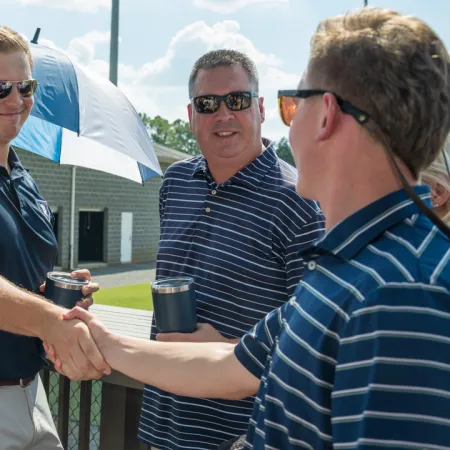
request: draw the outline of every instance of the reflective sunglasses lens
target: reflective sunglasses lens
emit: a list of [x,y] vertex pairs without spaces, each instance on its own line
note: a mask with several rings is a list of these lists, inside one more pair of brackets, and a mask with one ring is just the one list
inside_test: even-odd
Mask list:
[[29,97],[33,96],[36,90],[37,84],[36,80],[27,80],[20,82],[17,84],[17,88],[19,92],[22,97]]
[[250,94],[243,92],[238,93],[234,93],[228,94],[226,100],[228,108],[233,111],[237,111],[249,108],[251,106],[252,98]]
[[296,111],[297,107],[297,103],[293,97],[287,97],[283,96],[278,99],[280,115],[283,122],[286,126],[290,127]]
[[12,88],[13,84],[10,82],[4,81],[0,81],[0,99],[4,99],[5,98],[12,92]]
[[207,114],[211,114],[215,112],[219,109],[220,103],[214,96],[202,96],[194,98],[194,104],[195,108],[198,113]]

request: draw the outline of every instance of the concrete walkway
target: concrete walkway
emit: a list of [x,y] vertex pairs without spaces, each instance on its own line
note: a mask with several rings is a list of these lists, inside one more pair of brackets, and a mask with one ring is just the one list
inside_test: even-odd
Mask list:
[[136,284],[149,283],[155,279],[155,272],[156,262],[151,262],[144,264],[131,264],[111,266],[105,268],[93,269],[91,270],[91,274],[94,281],[100,284],[100,287],[103,289]]

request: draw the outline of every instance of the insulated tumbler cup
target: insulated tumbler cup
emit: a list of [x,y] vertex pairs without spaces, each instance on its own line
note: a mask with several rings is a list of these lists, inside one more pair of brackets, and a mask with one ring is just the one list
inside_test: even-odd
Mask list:
[[62,272],[48,272],[47,275],[44,293],[44,297],[52,301],[56,304],[70,309],[74,307],[78,301],[83,300],[83,296],[81,289],[89,283],[89,281],[84,279],[75,279],[71,278],[70,273]]
[[190,333],[194,332],[197,328],[197,321],[194,280],[190,277],[174,277],[156,281],[152,283],[152,291],[155,319],[158,332],[167,333],[171,332]]

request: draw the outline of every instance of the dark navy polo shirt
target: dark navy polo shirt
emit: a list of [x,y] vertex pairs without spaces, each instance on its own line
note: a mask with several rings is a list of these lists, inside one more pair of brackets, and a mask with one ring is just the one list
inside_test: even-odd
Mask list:
[[[46,273],[52,269],[56,260],[57,244],[53,229],[53,216],[47,203],[41,195],[35,182],[21,164],[15,152],[11,149],[9,154],[10,176],[4,167],[0,166],[0,219],[1,223],[0,242],[0,275],[17,285],[34,292],[39,292],[39,286],[45,281]],[[0,380],[25,378],[36,374],[44,364],[41,341],[36,338],[22,336],[0,331]]]

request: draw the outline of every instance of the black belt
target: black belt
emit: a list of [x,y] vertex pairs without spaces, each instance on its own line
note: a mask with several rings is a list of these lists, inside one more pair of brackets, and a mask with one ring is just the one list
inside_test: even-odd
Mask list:
[[0,380],[0,387],[11,386],[20,386],[25,387],[29,385],[35,378],[35,374],[34,376],[16,380]]

